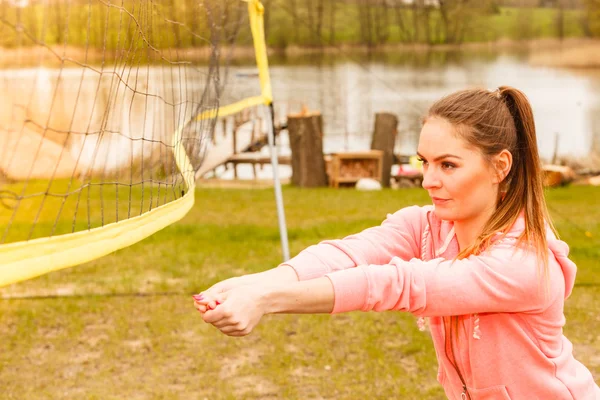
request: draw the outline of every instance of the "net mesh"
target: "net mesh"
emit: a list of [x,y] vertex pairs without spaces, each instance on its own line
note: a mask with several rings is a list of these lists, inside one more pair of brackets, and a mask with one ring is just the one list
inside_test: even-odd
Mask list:
[[[139,216],[182,197],[190,188],[185,175],[198,172],[206,157],[206,152],[219,126],[217,115],[219,106],[237,101],[247,96],[261,94],[258,78],[248,85],[248,67],[238,68],[231,60],[254,56],[246,3],[238,0],[140,0],[45,0],[14,0],[0,2],[0,245],[10,243],[83,231]],[[244,90],[236,90],[236,81],[244,80]],[[182,156],[190,161],[185,164],[176,162]],[[181,137],[181,146],[173,140]]]

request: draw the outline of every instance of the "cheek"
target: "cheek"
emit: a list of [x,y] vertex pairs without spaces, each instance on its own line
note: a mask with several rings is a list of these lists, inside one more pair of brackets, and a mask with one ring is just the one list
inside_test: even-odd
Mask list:
[[466,171],[461,171],[461,173],[457,173],[446,181],[445,187],[449,194],[455,199],[462,203],[479,204],[477,203],[486,202],[488,197],[492,196],[492,188],[489,180],[489,176],[481,173],[474,173]]

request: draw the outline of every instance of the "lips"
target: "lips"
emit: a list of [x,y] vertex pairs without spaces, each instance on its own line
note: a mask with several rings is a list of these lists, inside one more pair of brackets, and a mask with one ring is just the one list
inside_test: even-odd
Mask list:
[[437,197],[432,197],[432,202],[436,205],[442,205],[446,204],[451,200],[449,199],[445,199]]

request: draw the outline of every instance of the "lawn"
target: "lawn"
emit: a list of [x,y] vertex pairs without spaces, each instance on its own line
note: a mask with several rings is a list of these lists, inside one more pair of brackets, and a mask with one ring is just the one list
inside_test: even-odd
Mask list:
[[[273,189],[231,189],[199,188],[196,194],[196,206],[183,220],[137,244],[90,263],[0,289],[0,399],[278,399],[443,398],[443,392],[436,380],[436,357],[427,333],[419,332],[413,316],[399,313],[354,313],[332,316],[270,316],[247,338],[228,338],[201,321],[189,296],[226,277],[269,269],[282,261]],[[600,319],[595,305],[600,297],[600,188],[575,186],[548,191],[548,200],[560,234],[571,245],[572,257],[579,265],[578,283],[566,307],[566,336],[574,342],[575,354],[600,381]],[[325,189],[283,188],[292,255],[321,239],[341,237],[381,222],[387,214],[407,205],[427,203],[426,193],[419,189],[388,190],[377,192]]]

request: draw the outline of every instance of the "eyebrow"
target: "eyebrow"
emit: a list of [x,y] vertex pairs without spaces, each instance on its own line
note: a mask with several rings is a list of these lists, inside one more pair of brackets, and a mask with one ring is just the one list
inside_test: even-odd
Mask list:
[[[462,158],[458,156],[450,154],[447,153],[434,158],[433,161],[436,162],[443,159],[448,158],[454,158],[463,160],[462,159]],[[425,159],[426,159],[425,157],[418,152],[417,151],[417,155],[422,158]]]

